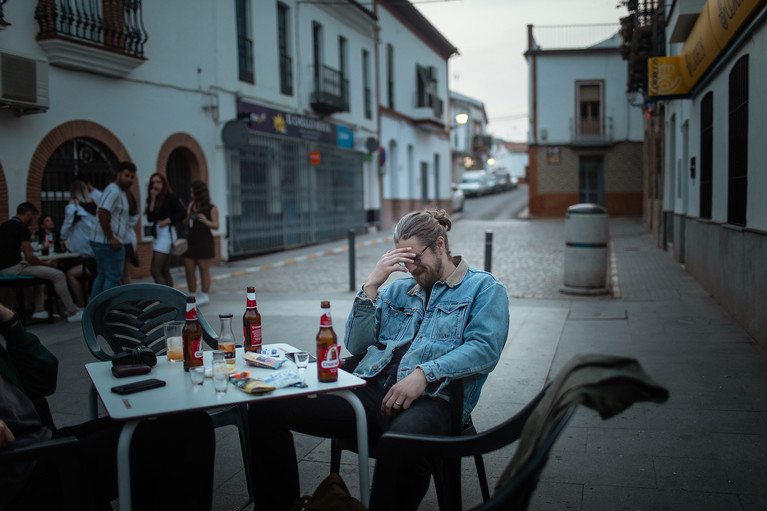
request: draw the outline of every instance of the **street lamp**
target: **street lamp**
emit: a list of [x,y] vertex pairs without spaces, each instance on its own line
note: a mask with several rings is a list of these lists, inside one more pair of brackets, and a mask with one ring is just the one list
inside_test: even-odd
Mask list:
[[468,121],[468,114],[466,113],[458,113],[455,117],[456,123],[460,125],[465,125]]

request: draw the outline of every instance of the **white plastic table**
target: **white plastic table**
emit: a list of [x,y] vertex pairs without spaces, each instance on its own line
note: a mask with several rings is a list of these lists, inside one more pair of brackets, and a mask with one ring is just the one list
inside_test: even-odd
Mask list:
[[[136,427],[143,419],[169,414],[208,409],[262,400],[278,399],[323,393],[335,394],[347,400],[354,409],[356,417],[360,488],[360,499],[366,507],[369,503],[368,445],[366,417],[361,401],[350,389],[366,385],[365,381],[339,368],[337,381],[332,383],[320,383],[317,379],[316,364],[310,364],[305,372],[306,388],[289,387],[258,395],[247,394],[230,384],[227,393],[216,393],[211,378],[207,378],[203,386],[192,385],[188,372],[183,371],[183,362],[170,362],[163,356],[158,356],[158,362],[149,374],[122,378],[115,378],[111,372],[112,362],[97,362],[86,364],[85,368],[108,414],[113,420],[126,421],[120,435],[117,452],[119,501],[121,510],[131,510],[129,446]],[[166,382],[166,386],[127,395],[122,395],[111,392],[112,387],[155,377]],[[236,351],[236,371],[249,370],[251,379],[267,375],[275,370],[248,366],[242,358],[243,350],[239,347]],[[287,344],[269,344],[263,348],[276,348],[282,356],[287,352],[300,351]],[[212,359],[212,351],[204,351],[203,356],[205,366],[209,365]],[[296,367],[289,359],[279,368]]]

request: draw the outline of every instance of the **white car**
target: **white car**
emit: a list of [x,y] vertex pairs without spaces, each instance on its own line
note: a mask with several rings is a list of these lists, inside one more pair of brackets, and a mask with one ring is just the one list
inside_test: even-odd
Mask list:
[[464,204],[465,198],[464,192],[453,182],[451,185],[452,195],[451,193],[452,201],[452,212],[458,212],[463,211]]
[[488,178],[486,171],[466,171],[463,176],[462,182],[458,184],[458,188],[461,189],[466,197],[470,197],[481,196],[489,193]]

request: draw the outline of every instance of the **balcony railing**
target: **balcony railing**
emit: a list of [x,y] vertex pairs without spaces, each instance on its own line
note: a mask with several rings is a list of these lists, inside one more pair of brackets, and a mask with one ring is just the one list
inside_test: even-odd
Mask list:
[[604,119],[578,119],[570,118],[570,126],[571,144],[575,146],[597,147],[613,145],[613,117],[607,117]]
[[315,76],[313,89],[310,99],[310,104],[313,110],[319,114],[324,115],[328,115],[349,110],[349,82],[339,71],[326,66],[321,66]]
[[493,144],[493,139],[492,135],[483,135],[479,134],[473,136],[472,143],[472,147],[474,151],[487,151],[491,149]]
[[254,70],[253,47],[253,41],[246,36],[238,35],[238,60],[239,80],[245,82],[253,84],[254,83]]
[[39,0],[35,12],[35,17],[39,26],[38,40],[45,40],[61,38],[97,46],[103,49],[134,57],[143,58],[144,45],[148,38],[142,19],[142,0],[107,0],[98,2],[82,0]]
[[280,55],[280,82],[282,94],[293,96],[292,56],[282,53]]

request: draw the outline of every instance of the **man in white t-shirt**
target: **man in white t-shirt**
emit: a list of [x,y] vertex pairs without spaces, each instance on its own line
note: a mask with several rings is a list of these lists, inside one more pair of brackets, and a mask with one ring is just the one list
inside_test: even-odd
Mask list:
[[130,204],[127,197],[126,192],[132,186],[136,176],[136,166],[130,162],[120,162],[117,166],[117,174],[115,180],[106,187],[99,202],[98,214],[98,222],[91,236],[90,241],[96,261],[98,274],[93,284],[91,299],[103,291],[118,286],[123,272],[125,256],[122,240],[126,240],[130,226]]

